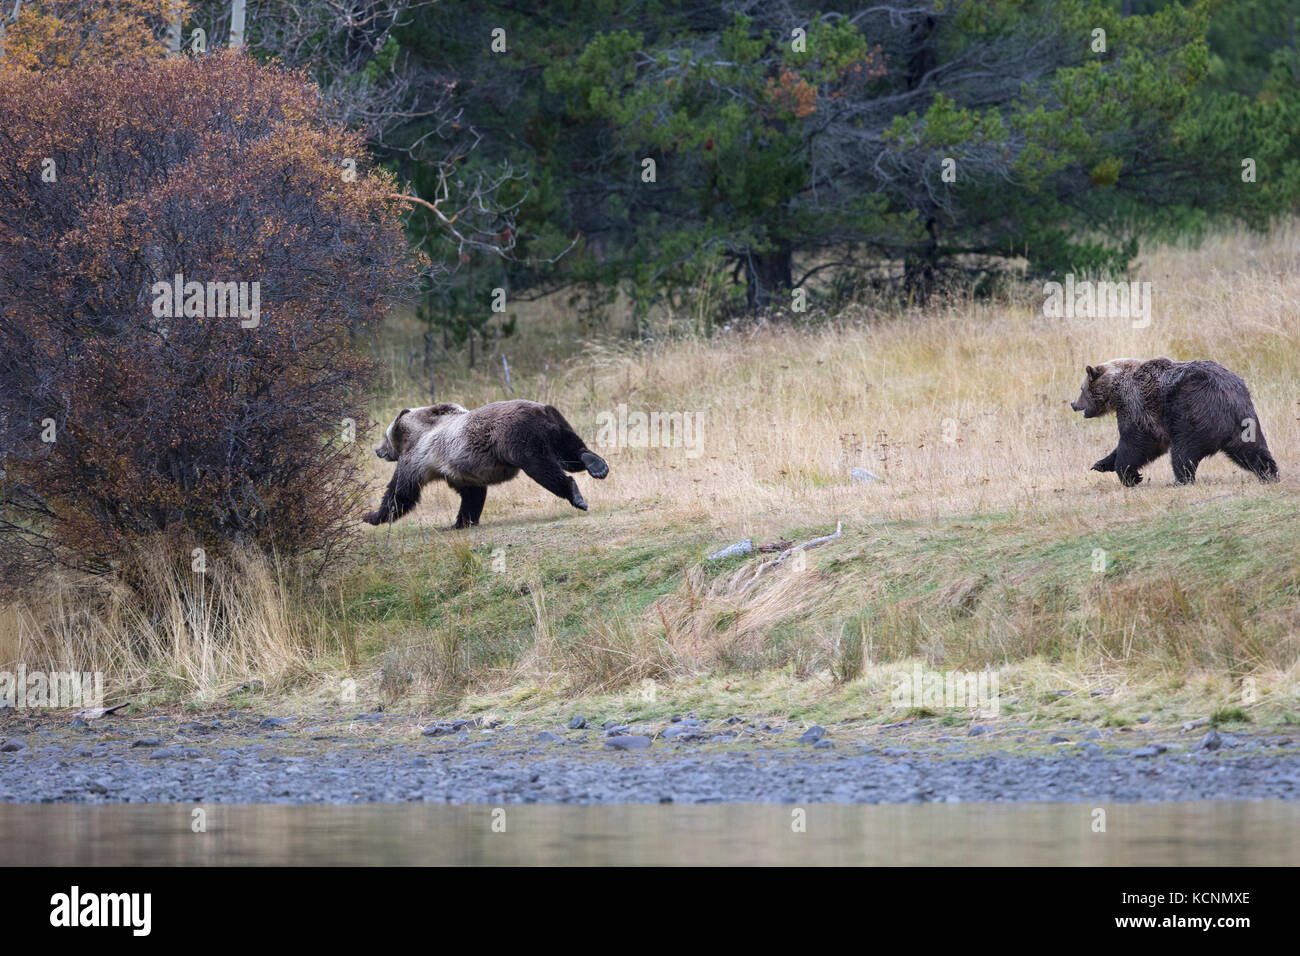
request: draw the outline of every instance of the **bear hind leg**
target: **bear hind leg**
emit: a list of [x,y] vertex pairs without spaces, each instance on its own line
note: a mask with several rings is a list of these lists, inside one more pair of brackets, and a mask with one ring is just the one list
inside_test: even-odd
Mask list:
[[1264,442],[1239,442],[1224,447],[1223,452],[1238,466],[1254,474],[1263,482],[1273,482],[1279,480],[1279,472],[1277,464]]
[[1171,449],[1171,461],[1175,478],[1177,484],[1191,484],[1195,483],[1196,472],[1202,456],[1199,450],[1176,444]]
[[609,468],[604,459],[584,448],[575,459],[561,458],[560,462],[563,469],[568,472],[579,472],[584,470],[594,478],[603,479],[608,476]]
[[564,424],[553,438],[553,451],[563,469],[569,472],[587,471],[593,478],[602,479],[608,475],[608,466],[604,459],[590,451],[579,436]]
[[555,495],[570,502],[573,506],[585,511],[588,507],[579,490],[577,484],[564,470],[558,461],[550,460],[534,461],[524,466],[523,470],[530,478]]
[[603,479],[607,476],[609,471],[608,466],[604,459],[586,449],[584,449],[580,455],[580,461],[587,472],[594,478],[599,479]]

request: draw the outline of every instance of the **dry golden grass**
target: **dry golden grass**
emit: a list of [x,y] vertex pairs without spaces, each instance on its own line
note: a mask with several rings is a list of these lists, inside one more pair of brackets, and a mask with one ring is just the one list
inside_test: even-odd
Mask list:
[[[1115,447],[1114,418],[1085,422],[1066,405],[1077,396],[1085,364],[1123,356],[1215,359],[1240,374],[1250,386],[1269,442],[1282,466],[1284,494],[1297,488],[1300,436],[1296,382],[1300,376],[1300,252],[1294,227],[1265,240],[1242,235],[1218,239],[1197,250],[1162,250],[1147,258],[1139,276],[1153,283],[1154,311],[1150,327],[1136,330],[1126,320],[1044,319],[1040,297],[1025,289],[1020,303],[953,302],[924,313],[878,314],[848,312],[833,323],[810,331],[775,327],[638,348],[593,347],[561,369],[515,374],[515,394],[556,404],[612,466],[609,480],[583,483],[594,511],[624,513],[631,526],[651,527],[664,517],[710,521],[721,533],[764,533],[766,519],[802,514],[821,521],[867,515],[927,519],[940,515],[1017,508],[1045,515],[1077,511],[1080,497],[1140,513],[1182,499],[1239,491],[1255,482],[1220,456],[1203,463],[1196,488],[1174,489],[1167,458],[1146,468],[1148,482],[1130,493],[1087,467]],[[703,454],[693,459],[681,448],[624,449],[594,446],[597,416],[622,404],[634,410],[697,414],[703,418]],[[451,372],[439,398],[472,406],[507,397],[495,368]],[[490,490],[486,519],[559,511],[565,505],[539,498],[537,487],[523,480]],[[452,494],[432,490],[421,518],[439,525],[455,512]],[[851,485],[846,477],[853,466],[866,467],[886,479],[877,485]],[[421,400],[412,388],[376,414],[385,423],[400,406]]]
[[159,554],[142,558],[139,591],[109,579],[56,576],[26,599],[5,606],[0,613],[0,670],[13,671],[21,660],[29,670],[104,672],[109,703],[136,694],[158,692],[194,703],[212,703],[243,682],[256,679],[274,693],[307,672],[316,659],[341,649],[318,612],[305,601],[299,578],[277,562],[255,553],[240,552],[228,561],[212,561],[202,575]]
[[[445,533],[458,501],[448,489],[430,486],[413,516],[369,535],[331,601],[308,601],[282,570],[266,564],[207,576],[202,600],[185,574],[158,571],[158,616],[109,593],[92,600],[66,582],[0,613],[0,660],[110,670],[122,690],[151,689],[204,701],[253,676],[274,689],[322,667],[357,678],[364,695],[453,706],[487,693],[496,702],[569,694],[622,694],[649,681],[682,689],[674,700],[686,707],[700,694],[747,693],[767,707],[810,688],[850,708],[872,700],[912,658],[945,668],[1009,668],[1033,685],[1162,687],[1201,673],[1189,703],[1253,677],[1267,700],[1295,693],[1300,652],[1300,546],[1292,526],[1300,489],[1300,236],[1293,225],[1266,239],[1230,234],[1196,249],[1162,249],[1145,258],[1138,277],[1153,283],[1151,326],[1135,330],[1127,320],[1045,319],[1037,289],[1003,302],[947,301],[922,313],[859,309],[800,330],[778,325],[636,346],[612,339],[580,347],[574,322],[554,303],[521,312],[521,334],[501,345],[510,354],[514,392],[506,391],[496,355],[473,370],[440,365],[438,398],[475,406],[514,395],[555,404],[612,468],[605,482],[578,476],[592,511],[583,515],[525,478],[490,489],[481,527]],[[1152,463],[1137,489],[1087,469],[1117,441],[1114,419],[1087,421],[1069,410],[1087,365],[1116,356],[1219,360],[1247,380],[1283,479],[1268,487],[1217,457],[1202,464],[1195,487],[1174,487],[1167,459]],[[600,446],[598,415],[637,410],[702,416],[700,450]],[[748,584],[765,554],[713,565],[702,555],[746,536],[763,543],[825,535],[843,521],[844,536]],[[398,409],[430,400],[404,367],[417,331],[403,318],[390,330],[388,395],[373,411],[382,427]],[[392,468],[370,456],[376,502]],[[1095,574],[1089,565],[1093,548],[1104,549],[1115,573]],[[868,468],[884,480],[865,484],[848,480],[853,467]]]
[[[935,665],[983,667],[1045,655],[1076,667],[1194,667],[1263,675],[1280,687],[1293,685],[1300,624],[1294,548],[1257,575],[1239,567],[1232,585],[1218,584],[1213,558],[1151,528],[1205,529],[1194,543],[1235,548],[1294,512],[1300,481],[1300,422],[1295,384],[1300,378],[1300,245],[1291,226],[1266,239],[1232,234],[1195,249],[1163,249],[1147,257],[1136,277],[1151,282],[1155,309],[1146,329],[1122,319],[1045,319],[1038,290],[1025,288],[1010,302],[949,301],[924,312],[853,311],[812,328],[769,327],[635,347],[606,342],[561,365],[548,358],[541,332],[570,333],[556,314],[540,315],[510,347],[516,395],[556,404],[612,467],[606,482],[578,477],[592,510],[583,516],[524,479],[490,490],[482,527],[453,535],[480,550],[505,547],[519,582],[569,562],[609,559],[647,545],[687,551],[676,585],[660,596],[577,627],[578,650],[559,639],[555,622],[581,603],[552,590],[550,607],[533,607],[535,641],[527,669],[482,671],[466,687],[514,686],[524,675],[573,690],[611,688],[665,672],[683,678],[790,666],[796,672],[853,675],[867,662],[922,656]],[[1086,422],[1069,408],[1087,365],[1119,356],[1218,360],[1247,380],[1284,480],[1267,487],[1220,457],[1203,462],[1195,487],[1174,487],[1167,458],[1153,463],[1135,490],[1088,468],[1116,442],[1114,418]],[[812,574],[773,573],[753,588],[742,587],[762,557],[717,576],[699,556],[745,536],[760,542],[825,534],[844,521],[844,540],[807,556]],[[600,447],[597,417],[622,405],[634,410],[702,416],[703,452],[694,458],[685,448]],[[434,487],[406,530],[401,554],[434,561],[457,503],[451,492]],[[508,396],[495,365],[446,373],[439,398],[474,406]],[[1094,541],[1139,568],[1132,576],[1093,575],[1088,564]],[[1078,544],[1077,565],[1042,558],[1058,540]],[[867,485],[848,481],[853,467],[866,467],[884,479]],[[400,391],[375,417],[423,400]],[[388,469],[376,468],[376,496]],[[1256,510],[1228,514],[1238,501]]]

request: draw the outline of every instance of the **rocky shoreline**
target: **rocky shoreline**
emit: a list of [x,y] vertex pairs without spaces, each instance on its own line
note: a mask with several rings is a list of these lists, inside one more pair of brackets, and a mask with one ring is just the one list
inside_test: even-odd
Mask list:
[[1002,801],[1300,800],[1300,748],[1290,726],[1229,733],[1205,727],[1092,727],[1076,722],[1053,728],[991,723],[953,729],[923,718],[884,725],[802,726],[765,718],[679,716],[653,723],[589,722],[579,715],[555,727],[517,726],[482,718],[431,721],[381,713],[282,717],[230,711],[198,717],[156,713],[89,721],[45,714],[0,716],[0,803],[194,802],[343,804],[381,802],[610,804],[615,803],[880,803]]

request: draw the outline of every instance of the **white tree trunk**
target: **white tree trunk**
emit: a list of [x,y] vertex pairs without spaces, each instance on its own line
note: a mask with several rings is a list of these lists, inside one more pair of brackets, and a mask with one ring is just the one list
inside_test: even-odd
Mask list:
[[246,0],[232,0],[231,7],[231,25],[229,41],[229,47],[233,49],[242,48],[244,44]]
[[182,14],[178,11],[173,14],[165,35],[165,41],[169,56],[180,54],[182,35]]
[[[6,26],[7,22],[16,22],[21,9],[22,0],[15,0],[11,16],[6,18],[2,8],[0,11],[0,40],[4,39],[6,31]],[[3,60],[5,55],[3,48],[0,46],[0,60]]]

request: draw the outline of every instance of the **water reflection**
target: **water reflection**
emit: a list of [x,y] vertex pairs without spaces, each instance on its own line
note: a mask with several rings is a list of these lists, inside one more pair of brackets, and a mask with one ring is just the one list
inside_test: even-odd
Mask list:
[[[1294,865],[1300,861],[1300,803],[1215,801],[1149,804],[806,805],[804,832],[795,832],[796,808],[775,805],[643,806],[529,806],[363,805],[356,806],[204,805],[206,832],[193,832],[193,805],[0,805],[0,864],[74,865],[476,865],[838,864],[843,865]],[[1105,810],[1105,832],[1094,832],[1095,809]]]

